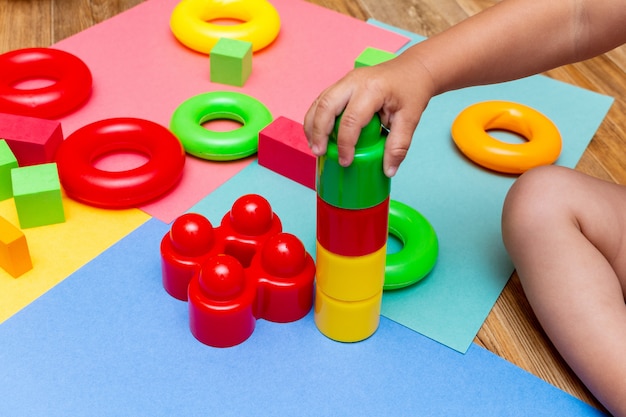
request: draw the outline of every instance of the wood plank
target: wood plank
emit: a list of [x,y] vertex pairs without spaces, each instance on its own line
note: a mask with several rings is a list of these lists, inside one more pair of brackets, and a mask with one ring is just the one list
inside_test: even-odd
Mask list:
[[16,1],[1,0],[0,3],[0,53],[19,48],[32,47],[44,47],[49,45],[54,41],[51,28],[52,16],[52,8],[48,0]]

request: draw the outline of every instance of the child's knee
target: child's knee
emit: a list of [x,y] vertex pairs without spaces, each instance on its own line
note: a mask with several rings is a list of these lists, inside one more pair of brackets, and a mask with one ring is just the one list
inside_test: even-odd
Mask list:
[[505,199],[502,215],[502,228],[504,241],[513,238],[520,233],[534,233],[533,230],[541,229],[549,226],[553,219],[564,214],[567,203],[562,194],[563,190],[568,189],[569,176],[571,170],[559,166],[549,165],[532,169],[521,175],[509,190]]

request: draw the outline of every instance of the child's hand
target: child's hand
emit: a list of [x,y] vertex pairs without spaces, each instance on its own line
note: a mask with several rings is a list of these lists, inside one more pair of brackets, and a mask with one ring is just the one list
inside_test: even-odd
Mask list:
[[432,95],[433,83],[429,73],[419,62],[409,62],[401,56],[390,61],[371,67],[364,67],[353,70],[336,83],[322,92],[309,109],[304,120],[304,129],[313,153],[318,156],[325,154],[329,135],[333,129],[336,117],[343,112],[338,138],[339,163],[343,166],[349,166],[354,156],[354,148],[362,128],[369,123],[375,113],[379,113],[383,124],[390,132],[387,139],[383,164],[384,171],[387,176],[392,177],[407,154],[416,127],[421,115]]

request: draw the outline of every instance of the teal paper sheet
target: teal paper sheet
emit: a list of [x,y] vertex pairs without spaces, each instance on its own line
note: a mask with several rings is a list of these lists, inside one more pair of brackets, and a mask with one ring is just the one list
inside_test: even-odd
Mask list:
[[[489,100],[505,100],[521,103],[539,110],[556,124],[562,134],[563,150],[556,164],[568,167],[575,166],[612,104],[611,98],[539,75],[512,82],[453,91],[434,98],[429,104],[415,133],[409,154],[392,182],[392,198],[414,207],[431,221],[439,237],[440,251],[438,262],[431,274],[420,283],[404,290],[386,293],[383,302],[383,315],[461,352],[465,352],[477,333],[511,275],[514,268],[502,244],[500,225],[502,203],[516,176],[500,174],[478,167],[458,151],[450,136],[450,127],[457,114],[471,104]],[[411,38],[409,46],[425,38],[394,28],[380,22],[368,22]]]
[[[557,164],[574,168],[612,103],[611,98],[541,76],[534,76],[517,81],[454,91],[434,98],[428,106],[416,131],[410,152],[392,183],[391,197],[418,209],[433,225],[439,238],[440,252],[438,262],[429,276],[416,285],[405,289],[386,292],[383,299],[382,315],[460,352],[466,352],[514,270],[501,241],[500,222],[502,203],[516,176],[499,174],[479,167],[463,156],[454,145],[449,133],[452,122],[458,113],[469,105],[485,100],[508,100],[531,106],[548,116],[558,127],[562,135],[563,150]],[[208,210],[207,205],[223,210],[239,196],[246,192],[259,192],[271,201],[285,201],[281,217],[305,243],[310,252],[314,253],[315,237],[315,192],[305,189],[295,195],[278,186],[259,168],[251,167],[255,171],[245,170],[208,196],[195,209]],[[424,39],[413,34],[413,41]]]

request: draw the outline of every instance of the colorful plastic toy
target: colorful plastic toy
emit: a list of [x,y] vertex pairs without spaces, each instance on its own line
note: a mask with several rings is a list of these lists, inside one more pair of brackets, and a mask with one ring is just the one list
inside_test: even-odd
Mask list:
[[[475,104],[468,107],[459,114],[452,125],[452,137],[457,146],[469,159],[482,166],[495,171],[512,174],[520,174],[533,167],[551,164],[557,160],[561,151],[561,137],[557,127],[544,115],[536,110],[521,104],[503,101],[489,101]],[[528,140],[523,143],[509,143],[501,141],[488,134],[488,130],[502,129],[516,133]]]
[[[71,112],[87,101],[91,93],[92,83],[92,75],[85,63],[76,56],[64,51],[50,48],[26,48],[5,53],[0,56],[0,112],[10,113],[42,118],[55,118]],[[36,88],[16,88],[16,84],[30,80],[51,80],[52,84]]]
[[256,294],[256,287],[254,283],[247,275],[238,260],[230,255],[222,254],[205,261],[196,276],[189,285],[189,323],[192,334],[201,342],[207,345],[215,347],[230,347],[242,343],[251,336],[255,328],[256,320],[254,309]]
[[[231,0],[227,1],[209,0],[182,0],[174,9],[170,18],[170,28],[175,37],[185,46],[202,53],[209,54],[220,38],[231,38],[251,42],[254,51],[264,48],[274,41],[280,30],[280,16],[272,4],[265,0]],[[243,22],[235,25],[223,25],[211,22],[218,19],[230,19]]]
[[282,116],[279,116],[259,133],[258,152],[258,164],[276,172],[311,189],[315,190],[316,174],[316,157],[312,153],[307,143],[302,124]]
[[245,84],[252,71],[252,44],[246,41],[227,38],[221,38],[211,50],[210,55],[210,78],[211,82],[224,84],[241,87]]
[[0,139],[6,140],[18,162],[19,166],[26,166],[54,162],[55,155],[63,139],[62,127],[60,122],[46,119],[4,113],[0,113]]
[[[174,187],[181,178],[185,162],[185,152],[177,138],[162,126],[147,120],[132,118],[113,118],[92,123],[79,129],[69,136],[60,146],[56,156],[59,169],[60,180],[69,197],[94,206],[109,208],[122,208],[133,207],[159,197]],[[136,168],[120,171],[106,171],[98,168],[93,164],[101,157],[117,152],[133,152],[148,156],[148,162]]]
[[396,55],[394,53],[376,48],[368,47],[356,58],[354,66],[356,68],[376,65],[394,58]]
[[[241,159],[257,152],[258,146],[259,132],[272,121],[272,116],[268,109],[259,101],[252,97],[242,93],[223,91],[214,91],[195,96],[185,101],[174,111],[170,123],[170,130],[178,137],[187,153],[203,159],[220,161]],[[228,131],[212,131],[203,127],[203,123],[219,119],[227,119],[242,123],[240,128]]]
[[[328,296],[339,302],[354,302],[366,300],[382,294],[385,277],[386,243],[373,252],[358,256],[349,256],[333,253],[328,250],[318,241],[316,248],[316,255],[317,287]],[[357,340],[343,340],[347,342]]]
[[[390,179],[383,174],[382,165],[385,138],[378,115],[362,130],[355,148],[354,162],[348,167],[339,166],[336,138],[340,118],[336,120],[335,128],[329,139],[327,153],[318,159],[317,180],[317,229],[316,256],[317,280],[314,318],[317,326],[322,333],[332,339],[344,342],[356,342],[371,336],[378,328],[383,289],[396,289],[412,285],[425,277],[434,267],[438,254],[438,242],[434,229],[422,215],[413,209],[389,198]],[[389,233],[397,237],[403,245],[401,251],[387,255],[387,242]]]
[[348,209],[335,206],[328,203],[318,195],[317,200],[317,219],[318,223],[317,234],[317,240],[324,248],[333,253],[345,256],[360,256],[377,251],[387,242],[388,234],[387,228],[380,225],[387,225],[389,214],[389,199],[387,198],[381,203],[373,206],[360,209]]
[[11,275],[16,278],[31,270],[33,266],[26,238],[23,232],[4,218],[0,216],[0,266]]
[[407,205],[391,199],[389,209],[389,233],[399,239],[403,247],[397,252],[387,254],[385,272],[384,290],[394,290],[413,285],[428,275],[434,267],[438,258],[439,248],[438,240],[435,230],[428,220],[420,213]]
[[263,318],[269,321],[283,323],[298,320],[309,312],[313,303],[315,264],[299,239],[294,235],[282,232],[282,224],[267,200],[258,195],[251,194],[240,197],[223,217],[219,227],[214,228],[204,216],[194,213],[184,214],[174,221],[170,230],[161,240],[162,273],[163,286],[170,295],[189,302],[189,323],[192,334],[202,343],[216,347],[229,347],[243,342],[253,333],[257,319]]
[[[356,342],[370,337],[378,327],[384,282],[386,253],[390,179],[383,174],[382,163],[385,139],[381,132],[380,120],[377,114],[362,131],[355,148],[354,160],[349,167],[339,166],[336,137],[340,118],[338,118],[333,132],[330,136],[326,154],[318,159],[317,182],[318,215],[317,220],[317,276],[314,320],[319,330],[329,338],[344,342]],[[363,226],[368,231],[364,234],[355,232]],[[354,232],[346,236],[344,232]]]
[[318,159],[317,191],[320,198],[331,205],[347,209],[360,209],[372,207],[383,202],[389,197],[390,189],[390,180],[382,170],[382,160],[384,151],[385,141],[381,133],[380,118],[376,115],[374,119],[363,128],[355,149],[354,162],[348,167],[342,167],[338,161],[338,150],[336,140],[338,123],[336,123],[328,144],[326,154]]
[[186,302],[188,298],[188,286],[193,276],[200,267],[201,262],[207,258],[224,253],[224,243],[221,239],[217,239],[213,226],[207,218],[197,213],[186,213],[179,217],[173,222],[169,232],[162,240],[160,250],[161,254],[162,282],[165,289],[171,296]]
[[0,138],[0,201],[8,199],[13,196],[11,174],[11,170],[18,167],[18,163],[16,158],[6,141]]
[[56,163],[49,163],[16,168],[11,170],[12,185],[15,204],[20,225],[23,229],[65,222],[65,214],[62,200],[61,187]]

